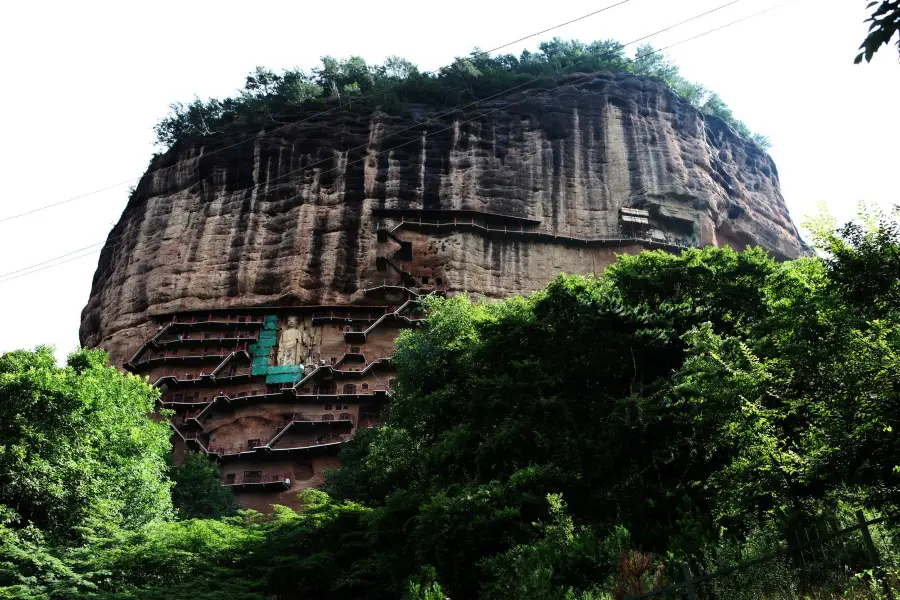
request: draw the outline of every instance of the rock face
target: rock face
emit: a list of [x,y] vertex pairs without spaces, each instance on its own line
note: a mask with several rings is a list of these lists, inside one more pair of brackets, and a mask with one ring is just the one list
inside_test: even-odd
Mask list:
[[398,328],[413,326],[420,316],[413,301],[425,293],[507,296],[540,289],[561,272],[595,274],[614,261],[616,253],[707,245],[762,246],[780,259],[808,253],[787,212],[772,159],[714,118],[704,117],[659,81],[625,74],[574,75],[551,90],[530,90],[447,115],[416,105],[409,115],[365,114],[355,105],[279,130],[183,142],[153,160],[103,249],[81,325],[81,343],[107,349],[114,364],[148,376],[162,391],[163,406],[179,411],[172,423],[176,454],[189,447],[217,456],[222,465],[223,485],[231,485],[244,505],[264,509],[273,502],[292,505],[298,489],[322,484],[324,469],[337,466],[336,449],[360,427],[377,426],[379,410],[393,384],[390,357]]
[[[377,226],[416,219],[415,210],[472,211],[440,214],[441,218],[479,221],[494,228],[537,229],[561,236],[590,239],[619,236],[621,206],[649,210],[651,227],[695,245],[760,245],[783,259],[807,252],[781,197],[776,167],[768,155],[739,138],[720,120],[703,116],[659,81],[625,74],[600,74],[574,85],[513,95],[427,122],[436,111],[417,106],[411,116],[361,115],[354,106],[278,131],[180,144],[152,161],[102,253],[81,327],[82,344],[105,347],[119,364],[145,339],[151,315],[197,309],[275,305],[355,303],[367,281],[382,281],[386,274],[376,268]],[[599,272],[623,247],[526,238],[499,238],[472,227],[466,229],[447,226],[410,239],[425,252],[419,270],[441,278],[448,293],[477,292],[491,297],[526,292],[543,286],[560,272]],[[489,214],[516,217],[533,221],[491,219]]]

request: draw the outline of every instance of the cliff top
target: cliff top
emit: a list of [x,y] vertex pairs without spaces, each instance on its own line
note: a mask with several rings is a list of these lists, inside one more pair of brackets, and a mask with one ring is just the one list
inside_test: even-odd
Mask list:
[[170,114],[154,126],[159,144],[168,148],[182,140],[243,130],[282,126],[319,111],[347,105],[367,112],[377,108],[393,114],[404,114],[415,102],[434,107],[464,106],[516,91],[557,86],[569,73],[620,72],[659,78],[704,114],[719,118],[740,136],[765,150],[770,143],[765,136],[755,134],[736,117],[719,95],[681,76],[678,67],[650,45],[639,46],[633,58],[626,56],[623,44],[613,40],[602,40],[589,43],[555,38],[540,44],[537,52],[525,50],[518,56],[510,54],[492,56],[477,49],[434,72],[423,72],[409,60],[393,56],[380,65],[370,65],[358,55],[342,60],[327,56],[321,58],[321,65],[310,70],[290,69],[278,73],[259,66],[246,77],[244,86],[232,97],[172,104]]

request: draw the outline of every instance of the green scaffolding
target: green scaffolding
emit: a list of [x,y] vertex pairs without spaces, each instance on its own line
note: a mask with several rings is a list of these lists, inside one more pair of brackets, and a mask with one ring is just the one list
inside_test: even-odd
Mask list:
[[282,366],[272,366],[268,367],[268,372],[266,378],[266,383],[271,384],[294,383],[302,377],[304,370],[303,365],[284,365]]
[[303,365],[269,366],[271,349],[277,344],[278,319],[276,315],[269,315],[265,317],[264,326],[260,332],[256,343],[250,345],[249,349],[252,357],[251,370],[252,375],[266,376],[266,384],[274,384],[293,383],[302,377],[304,370]]

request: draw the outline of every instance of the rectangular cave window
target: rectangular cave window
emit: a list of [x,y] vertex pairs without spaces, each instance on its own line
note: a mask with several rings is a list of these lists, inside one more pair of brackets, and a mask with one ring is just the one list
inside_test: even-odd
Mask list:
[[247,443],[247,448],[250,449],[258,447],[261,445],[260,440],[261,439],[249,439]]
[[428,284],[430,280],[429,276],[425,275],[426,276],[422,276],[422,283],[427,285]]
[[203,335],[203,339],[206,340],[211,338],[211,333],[204,333]]
[[226,484],[230,485],[235,483],[235,479],[236,475],[233,473],[228,473],[226,476]]
[[350,349],[350,353],[357,354],[361,353],[360,352],[360,347],[358,346],[351,346]]
[[349,395],[356,394],[356,385],[354,384],[345,384],[343,387],[343,393]]
[[261,482],[262,478],[262,471],[244,471],[244,483],[257,483]]
[[324,410],[332,410],[332,405],[330,404],[325,404],[324,406]]

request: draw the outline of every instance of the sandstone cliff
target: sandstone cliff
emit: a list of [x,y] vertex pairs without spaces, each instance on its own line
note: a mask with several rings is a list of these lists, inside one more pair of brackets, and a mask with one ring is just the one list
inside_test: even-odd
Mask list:
[[80,329],[82,344],[107,348],[118,365],[150,334],[153,315],[186,310],[257,306],[361,303],[360,289],[386,276],[378,267],[376,230],[387,217],[395,228],[404,215],[437,210],[443,214],[518,217],[518,221],[497,217],[496,229],[519,225],[553,235],[513,240],[484,234],[489,228],[449,228],[408,235],[414,250],[403,269],[419,273],[421,283],[437,278],[448,293],[475,292],[498,297],[541,287],[560,272],[599,271],[619,252],[641,250],[641,243],[598,247],[577,241],[617,236],[621,206],[648,210],[655,229],[695,245],[760,245],[782,259],[808,252],[786,210],[774,163],[768,155],[743,140],[717,119],[703,116],[663,84],[650,78],[604,73],[544,95],[535,90],[512,95],[424,124],[438,110],[416,105],[408,115],[364,114],[353,105],[287,129],[182,142],[153,160],[103,249]]

